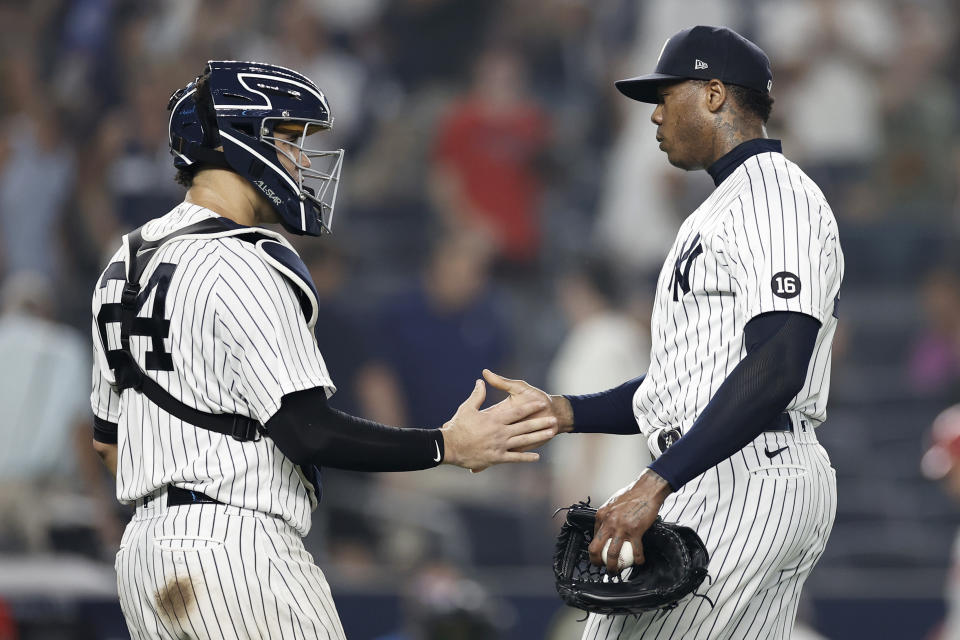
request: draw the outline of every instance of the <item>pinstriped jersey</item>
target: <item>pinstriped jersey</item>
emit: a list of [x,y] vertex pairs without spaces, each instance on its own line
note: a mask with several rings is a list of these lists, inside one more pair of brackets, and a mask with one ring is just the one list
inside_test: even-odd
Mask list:
[[[265,424],[279,408],[283,394],[323,386],[329,395],[335,391],[292,282],[267,262],[254,244],[228,236],[183,236],[168,241],[150,255],[140,283],[146,297],[138,313],[139,329],[131,333],[130,350],[140,367],[178,401],[206,413],[240,413]],[[118,424],[117,497],[126,504],[169,484],[201,492],[224,503],[279,516],[304,536],[310,528],[310,512],[317,504],[309,479],[267,438],[245,443],[186,423],[170,415],[130,388],[119,394],[105,352],[119,348],[120,322],[97,322],[101,305],[119,302],[124,283],[122,269],[126,254],[125,245],[116,253],[95,287],[92,306],[94,354],[92,408],[99,419]],[[217,214],[197,205],[183,203],[166,215],[146,224],[143,229],[144,240],[153,240]],[[257,231],[294,250],[281,235],[258,227]]]
[[788,404],[787,411],[815,426],[826,418],[832,346],[844,263],[833,213],[816,184],[780,152],[767,152],[751,156],[735,169],[682,225],[658,278],[651,321],[652,344],[650,369],[634,396],[634,413],[642,432],[649,433],[655,429],[676,428],[686,432],[736,365],[745,357],[744,327],[754,316],[773,311],[799,312],[817,319],[821,325],[802,391]]

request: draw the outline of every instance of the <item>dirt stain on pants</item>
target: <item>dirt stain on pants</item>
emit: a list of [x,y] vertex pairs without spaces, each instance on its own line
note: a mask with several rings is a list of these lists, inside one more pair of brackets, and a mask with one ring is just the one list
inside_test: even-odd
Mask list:
[[195,594],[191,580],[187,577],[180,578],[173,578],[162,588],[156,593],[156,603],[160,611],[164,613],[171,621],[186,620],[188,610],[195,604]]

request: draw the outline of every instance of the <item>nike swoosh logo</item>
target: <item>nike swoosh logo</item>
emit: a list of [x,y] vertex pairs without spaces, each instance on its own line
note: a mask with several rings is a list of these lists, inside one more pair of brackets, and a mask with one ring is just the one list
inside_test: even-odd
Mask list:
[[440,462],[441,460],[441,456],[439,447],[439,443],[435,440],[436,456],[434,459],[435,462]]
[[783,452],[789,448],[787,445],[777,449],[773,451],[769,451],[769,450],[765,448],[764,452],[768,459],[772,459]]
[[157,247],[152,247],[154,248],[149,248],[139,249],[136,254],[137,258],[139,258],[144,255],[145,255],[154,251],[156,251]]

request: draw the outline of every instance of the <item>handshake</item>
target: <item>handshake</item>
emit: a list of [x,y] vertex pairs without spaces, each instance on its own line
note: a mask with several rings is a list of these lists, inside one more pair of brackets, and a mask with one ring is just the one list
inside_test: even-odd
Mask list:
[[483,380],[478,380],[472,393],[460,406],[454,416],[441,428],[445,448],[444,463],[456,465],[478,472],[496,464],[510,462],[533,462],[539,460],[539,454],[529,451],[548,442],[559,433],[572,431],[573,417],[569,402],[562,396],[551,396],[521,380],[507,379],[485,369],[482,376],[492,387],[510,394],[507,398],[483,411],[479,410],[486,398],[486,386]]

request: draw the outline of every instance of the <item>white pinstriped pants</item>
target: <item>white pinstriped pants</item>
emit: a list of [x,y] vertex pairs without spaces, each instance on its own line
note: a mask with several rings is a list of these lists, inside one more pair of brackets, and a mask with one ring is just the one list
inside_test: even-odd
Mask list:
[[[812,427],[803,433],[765,432],[743,450],[697,478],[666,500],[660,513],[666,521],[677,521],[698,531],[710,554],[709,573],[713,583],[705,581],[697,591],[710,597],[715,607],[702,598],[689,596],[670,612],[645,614],[639,617],[590,615],[581,640],[786,640],[790,638],[803,583],[824,551],[836,514],[836,477],[825,450],[817,442]],[[785,446],[789,447],[771,458],[767,455]]]
[[120,602],[132,638],[136,639],[311,638],[346,640],[325,576],[304,547],[299,534],[281,519],[250,510],[225,505],[203,504],[166,507],[164,496],[139,509],[125,530],[116,561]]

